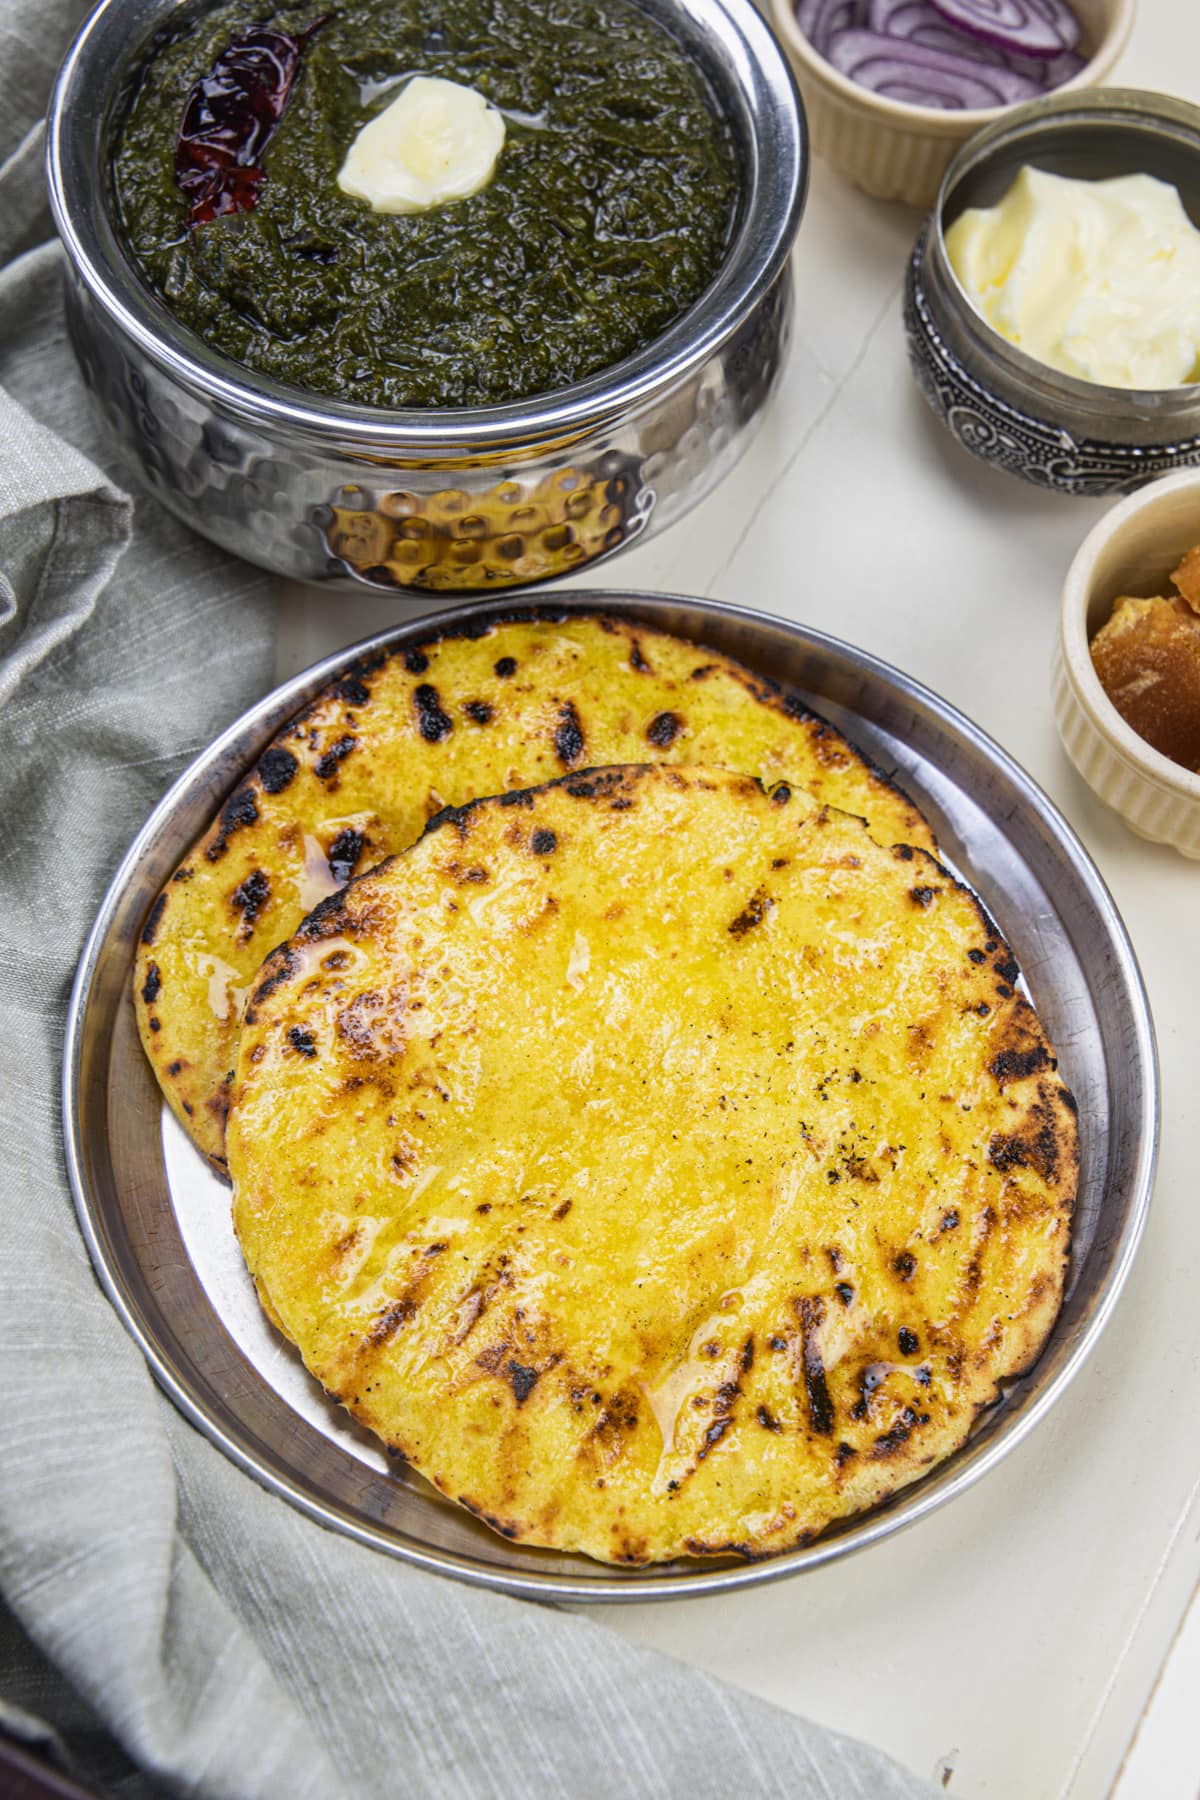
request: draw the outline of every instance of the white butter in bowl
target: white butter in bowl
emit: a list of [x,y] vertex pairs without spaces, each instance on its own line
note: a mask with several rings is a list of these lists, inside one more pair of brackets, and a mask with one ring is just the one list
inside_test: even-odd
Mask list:
[[490,183],[505,140],[504,117],[474,88],[441,78],[417,76],[408,82],[395,100],[359,130],[338,173],[338,186],[346,193],[367,202],[375,212],[398,214],[416,213],[471,196]]
[[1025,166],[997,206],[965,210],[945,232],[946,249],[953,270],[977,310],[994,330],[1035,359],[1066,374],[1114,388],[1162,389],[1190,383],[1200,374],[1200,237],[1173,186],[1141,172],[1099,181],[1075,180]]

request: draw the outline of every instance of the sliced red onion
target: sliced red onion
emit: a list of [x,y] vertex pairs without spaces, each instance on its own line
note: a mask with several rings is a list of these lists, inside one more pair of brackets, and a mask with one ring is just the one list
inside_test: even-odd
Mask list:
[[[993,66],[1013,67],[1013,61],[1003,52],[979,39],[971,39],[939,19],[936,23],[916,25],[909,35],[909,41],[948,54],[967,58]],[[1040,92],[1043,86],[1041,75],[1030,67],[1017,72],[1034,82]]]
[[1068,0],[1026,0],[1036,13],[1042,14],[1061,39],[1063,51],[1069,51],[1077,48],[1081,35],[1081,25],[1078,17]]
[[1041,84],[1001,63],[993,65],[961,52],[950,53],[868,30],[845,29],[832,34],[824,54],[840,73],[880,96],[907,103],[949,110],[991,108],[1035,98],[1043,91]]
[[826,56],[829,39],[835,31],[861,27],[865,22],[867,0],[796,0],[796,16],[799,29],[818,53]]
[[1032,57],[1004,51],[949,24],[932,0],[868,0],[866,25],[869,30],[954,56],[961,56],[993,66],[1004,65],[1034,83],[1039,91],[1048,91],[1068,81],[1085,66],[1085,59],[1072,50],[1053,57]]
[[1080,35],[1079,21],[1064,0],[932,0],[936,9],[950,24],[1003,50],[1034,57],[1055,57],[1077,46]]
[[1033,58],[1010,54],[1006,58],[1010,66],[1019,72],[1041,80],[1047,91],[1059,87],[1079,73],[1086,65],[1086,58],[1071,49],[1051,58]]
[[1007,60],[1001,51],[950,26],[929,0],[869,0],[866,24],[868,29],[884,35],[892,36],[951,53],[965,55],[979,61],[998,63]]
[[[797,20],[816,49],[851,79],[901,102],[945,108],[992,107],[1030,99],[1073,78],[1084,66],[1084,59],[1073,51],[1060,49],[1057,54],[1022,54],[948,22],[947,8],[953,4],[985,7],[995,13],[1007,7],[1040,8],[1062,6],[1062,0],[797,0]],[[913,49],[932,53],[934,60],[907,55]],[[888,57],[903,64],[900,70],[889,66]],[[848,37],[836,55],[831,48]]]
[[[1018,56],[965,33],[950,25],[929,0],[870,0],[867,28],[953,55],[964,56],[993,66],[1004,65],[1035,82],[1040,89],[1052,85],[1049,74],[1070,57],[1072,74],[1084,61],[1070,53],[1054,59]],[[1057,79],[1064,80],[1069,77],[1062,73]]]

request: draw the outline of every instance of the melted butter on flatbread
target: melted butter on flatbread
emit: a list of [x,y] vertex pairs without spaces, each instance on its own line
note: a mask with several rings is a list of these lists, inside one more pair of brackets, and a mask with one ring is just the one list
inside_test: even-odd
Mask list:
[[[860,819],[723,769],[644,767],[595,771],[444,815],[415,846],[353,883],[266,960],[245,1012],[228,1133],[237,1233],[264,1300],[325,1388],[444,1492],[511,1538],[622,1562],[783,1551],[914,1480],[964,1441],[979,1410],[1036,1356],[1060,1304],[1077,1165],[1075,1111],[1009,951],[975,899],[926,851],[878,845]],[[389,1020],[388,1033],[361,1030],[363,1015]],[[372,1228],[360,1260],[353,1222]]]

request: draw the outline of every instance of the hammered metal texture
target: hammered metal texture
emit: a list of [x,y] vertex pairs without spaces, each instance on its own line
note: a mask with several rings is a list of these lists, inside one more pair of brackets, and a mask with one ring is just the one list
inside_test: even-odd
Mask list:
[[656,394],[638,411],[567,442],[505,455],[424,466],[317,450],[302,441],[254,429],[171,379],[130,339],[115,331],[82,282],[68,269],[66,307],[69,335],[92,401],[135,478],[187,525],[247,560],[283,575],[317,581],[347,577],[370,586],[417,592],[472,594],[541,582],[597,562],[684,514],[728,473],[752,437],[780,371],[790,331],[793,291],[787,266],[752,316],[699,372],[668,394]]

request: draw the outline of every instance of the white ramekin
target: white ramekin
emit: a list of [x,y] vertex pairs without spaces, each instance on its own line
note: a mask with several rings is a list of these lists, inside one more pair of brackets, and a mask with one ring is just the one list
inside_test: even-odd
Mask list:
[[1185,856],[1200,860],[1200,778],[1151,748],[1119,715],[1099,682],[1090,653],[1090,640],[1110,615],[1113,600],[1122,595],[1146,596],[1171,593],[1169,576],[1187,550],[1200,541],[1200,471],[1186,470],[1152,483],[1114,507],[1090,532],[1074,558],[1065,580],[1052,677],[1053,712],[1068,757],[1091,787],[1140,837],[1171,845]]
[[[796,23],[794,0],[771,0],[771,21],[792,62],[805,104],[813,148],[846,178],[873,196],[926,207],[933,203],[943,173],[952,155],[969,137],[1004,114],[1004,107],[953,111],[900,103],[877,95],[842,76],[810,46]],[[1091,54],[1082,71],[1055,93],[1104,83],[1123,49],[1133,24],[1137,0],[1071,0],[1083,26],[1083,46]]]

